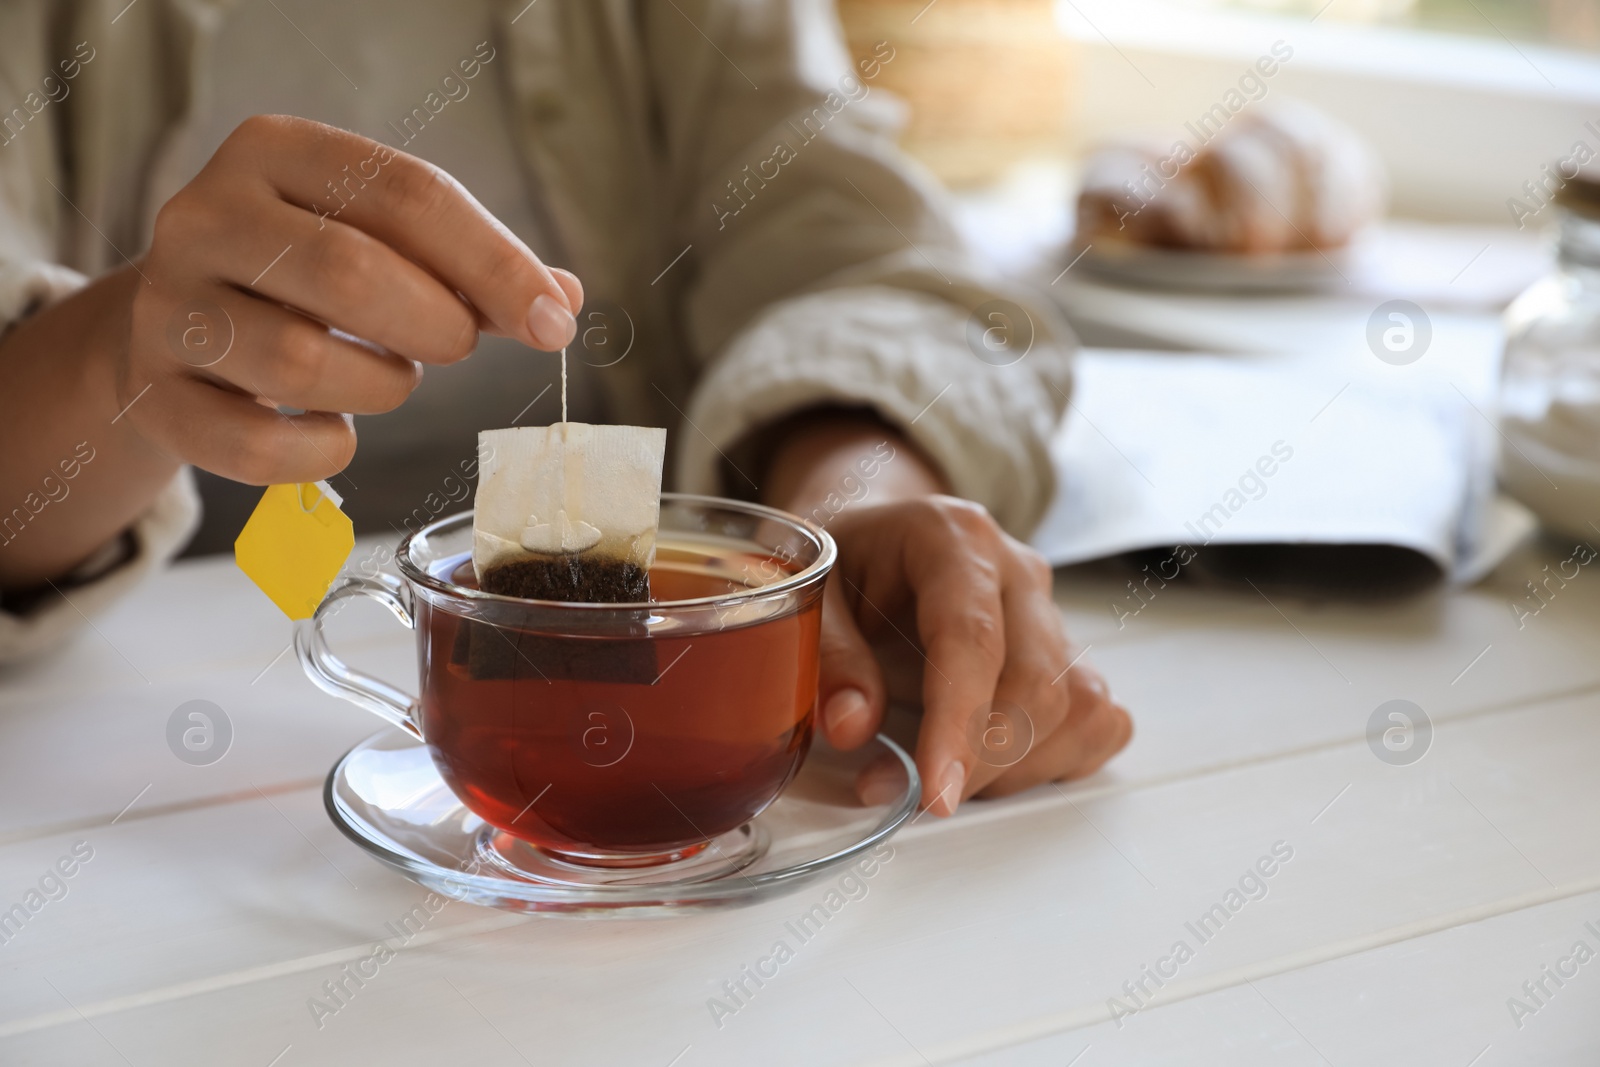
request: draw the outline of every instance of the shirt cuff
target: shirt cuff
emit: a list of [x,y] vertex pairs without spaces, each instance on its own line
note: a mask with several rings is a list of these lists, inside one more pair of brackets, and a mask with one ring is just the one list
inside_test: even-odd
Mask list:
[[939,465],[956,494],[983,504],[1007,531],[1024,539],[1043,515],[1056,487],[1048,444],[1070,388],[1070,345],[1048,337],[1031,337],[1028,349],[1012,363],[980,357],[969,343],[969,315],[955,304],[916,292],[879,285],[812,293],[775,304],[733,340],[705,376],[690,405],[677,459],[677,483],[691,493],[750,492],[760,471],[741,468],[739,448],[754,432],[799,411],[820,406],[867,407],[902,433]]
[[0,333],[44,306],[55,303],[71,295],[88,284],[89,279],[79,272],[63,266],[43,261],[0,260]]
[[52,591],[37,600],[26,613],[15,613],[0,605],[0,663],[17,662],[37,657],[54,648],[95,615],[103,613],[154,570],[171,560],[186,544],[199,524],[200,504],[191,470],[184,466],[124,536],[130,544],[119,564],[90,575],[94,568],[83,568],[56,584],[60,592]]

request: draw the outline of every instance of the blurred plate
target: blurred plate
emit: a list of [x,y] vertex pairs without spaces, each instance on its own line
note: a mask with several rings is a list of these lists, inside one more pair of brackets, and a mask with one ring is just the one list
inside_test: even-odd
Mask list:
[[1261,293],[1305,292],[1348,288],[1357,271],[1355,243],[1337,249],[1250,255],[1197,252],[1102,242],[1072,249],[1072,256],[1083,255],[1080,266],[1100,278],[1128,285],[1208,292]]

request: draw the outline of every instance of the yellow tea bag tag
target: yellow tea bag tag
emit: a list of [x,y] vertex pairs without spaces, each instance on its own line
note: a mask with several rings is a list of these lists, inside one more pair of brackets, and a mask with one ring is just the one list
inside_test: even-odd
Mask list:
[[351,520],[338,508],[343,499],[325,482],[269,486],[235,542],[236,565],[292,620],[310,618],[355,546]]

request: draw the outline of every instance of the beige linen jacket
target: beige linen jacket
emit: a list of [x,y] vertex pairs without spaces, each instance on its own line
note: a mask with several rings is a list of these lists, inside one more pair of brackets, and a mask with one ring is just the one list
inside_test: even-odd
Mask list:
[[[616,419],[672,428],[678,489],[749,496],[757,472],[740,462],[740,442],[764,424],[816,404],[865,406],[902,430],[944,468],[956,493],[985,504],[1012,533],[1027,535],[1054,491],[1047,445],[1070,386],[1070,333],[1042,299],[1001,282],[966,253],[939,204],[940,191],[892,147],[900,106],[872,85],[876,62],[893,62],[893,39],[859,66],[845,53],[831,0],[509,0],[495,7],[493,42],[514,118],[511,132],[555,248],[539,251],[582,277],[591,305],[621,309],[633,335],[629,355],[600,376]],[[0,23],[0,329],[140,254],[148,245],[171,150],[205,113],[209,47],[233,3],[224,0],[3,0]],[[73,596],[78,605],[99,606],[180,549],[195,523],[197,504],[186,472],[135,526],[136,558]],[[79,620],[59,599],[24,617],[0,611],[0,660],[22,658],[52,644]],[[1019,304],[1035,335],[1024,357],[979,359],[970,338],[1000,319],[974,320],[974,310],[999,298]]]

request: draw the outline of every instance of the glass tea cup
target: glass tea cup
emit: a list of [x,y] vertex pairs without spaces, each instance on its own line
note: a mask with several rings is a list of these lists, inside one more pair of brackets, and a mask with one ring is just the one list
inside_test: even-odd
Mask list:
[[[532,601],[478,591],[471,564],[472,513],[440,519],[402,541],[397,556],[401,576],[346,577],[333,586],[312,618],[298,625],[295,644],[303,667],[319,688],[365,708],[425,742],[441,778],[468,808],[493,828],[501,855],[531,845],[560,861],[591,867],[643,867],[693,857],[719,836],[744,826],[776,798],[797,772],[809,745],[817,698],[822,590],[837,551],[829,534],[804,520],[759,505],[681,494],[663,494],[650,603],[598,604]],[[378,600],[418,635],[420,697],[349,668],[331,653],[322,627],[343,601],[357,596]]]

